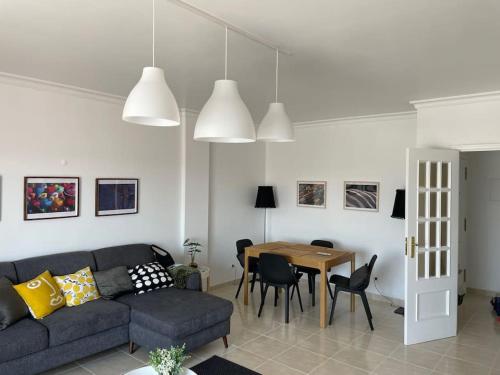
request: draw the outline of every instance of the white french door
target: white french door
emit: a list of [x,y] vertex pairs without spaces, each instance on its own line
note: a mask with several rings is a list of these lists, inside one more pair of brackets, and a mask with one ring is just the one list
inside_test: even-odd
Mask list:
[[404,340],[407,345],[439,339],[456,335],[457,329],[458,226],[459,168],[459,152],[454,150],[414,149],[407,149],[406,182],[406,215],[405,226],[406,232],[405,265],[405,319]]

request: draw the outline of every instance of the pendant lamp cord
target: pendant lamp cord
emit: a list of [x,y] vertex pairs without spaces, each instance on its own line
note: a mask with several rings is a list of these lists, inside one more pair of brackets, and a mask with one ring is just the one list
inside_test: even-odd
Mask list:
[[152,11],[153,22],[152,35],[153,33],[152,43],[153,41],[152,48],[153,66],[154,68],[155,66],[155,0],[153,0],[153,13]]
[[275,77],[275,81],[276,79],[275,86],[275,101],[277,104],[278,100],[278,91],[279,73],[279,49],[276,49],[276,58]]
[[225,26],[225,64],[224,79],[227,80],[227,74],[228,56],[228,28],[229,27]]

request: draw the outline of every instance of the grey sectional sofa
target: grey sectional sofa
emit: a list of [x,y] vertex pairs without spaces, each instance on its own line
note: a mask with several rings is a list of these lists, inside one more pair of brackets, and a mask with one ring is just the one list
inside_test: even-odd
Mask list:
[[[37,321],[30,318],[25,318],[0,332],[0,375],[35,374],[129,342],[131,351],[135,344],[151,349],[185,344],[189,351],[222,337],[226,346],[233,306],[230,301],[201,292],[199,274],[194,274],[188,281],[186,289],[167,288],[140,295],[128,294],[113,300],[98,299],[75,307],[64,307],[43,319]],[[88,266],[94,271],[104,270],[123,265],[130,267],[155,260],[155,255],[147,244],[134,244],[101,249],[94,251],[81,251],[37,257],[11,262],[0,262],[0,276],[6,276],[14,283],[28,281],[48,269],[54,275],[68,274]]]

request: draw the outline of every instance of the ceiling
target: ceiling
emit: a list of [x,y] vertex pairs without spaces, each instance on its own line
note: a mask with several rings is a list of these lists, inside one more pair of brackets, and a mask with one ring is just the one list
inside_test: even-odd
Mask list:
[[[410,100],[496,90],[500,89],[500,0],[186,0],[191,3],[292,51],[293,55],[280,57],[280,101],[285,102],[292,121],[301,121],[411,110]],[[0,71],[38,78],[126,96],[140,76],[142,66],[151,65],[151,0],[0,0]],[[157,65],[165,68],[167,79],[181,107],[200,109],[211,93],[214,80],[222,78],[224,69],[224,29],[165,0],[157,0]],[[229,78],[239,81],[241,94],[248,105],[256,122],[260,121],[274,95],[274,51],[231,32],[229,39]]]

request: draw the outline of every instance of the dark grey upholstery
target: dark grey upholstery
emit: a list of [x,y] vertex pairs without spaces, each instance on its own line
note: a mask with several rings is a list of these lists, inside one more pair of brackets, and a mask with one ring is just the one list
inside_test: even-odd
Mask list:
[[129,305],[131,309],[131,321],[152,331],[174,338],[182,338],[206,328],[229,319],[234,308],[230,301],[204,293],[178,289],[171,287],[139,295],[128,295],[117,298],[119,302]]
[[155,261],[154,253],[151,249],[151,245],[143,244],[132,244],[130,245],[126,245],[103,248],[92,252],[94,255],[97,267],[97,270],[105,270],[119,266],[125,266],[130,268],[134,266]]
[[19,282],[24,282],[34,278],[46,270],[50,271],[52,275],[65,275],[89,266],[93,272],[96,269],[93,254],[87,251],[78,251],[74,252],[62,253],[24,259],[14,262]]
[[3,276],[7,277],[8,279],[14,283],[17,283],[17,277],[16,270],[13,263],[9,262],[0,262],[0,277]]
[[[4,330],[0,331],[0,362],[3,362],[26,356],[26,355],[40,351],[47,348],[49,339],[47,329],[37,322],[29,318],[25,318],[8,327]],[[5,374],[1,370],[0,373]]]
[[126,305],[113,301],[98,299],[78,306],[70,307],[64,307],[51,314],[38,322],[48,329],[49,333],[49,346],[56,346],[104,331],[119,326],[129,324],[129,309]]

